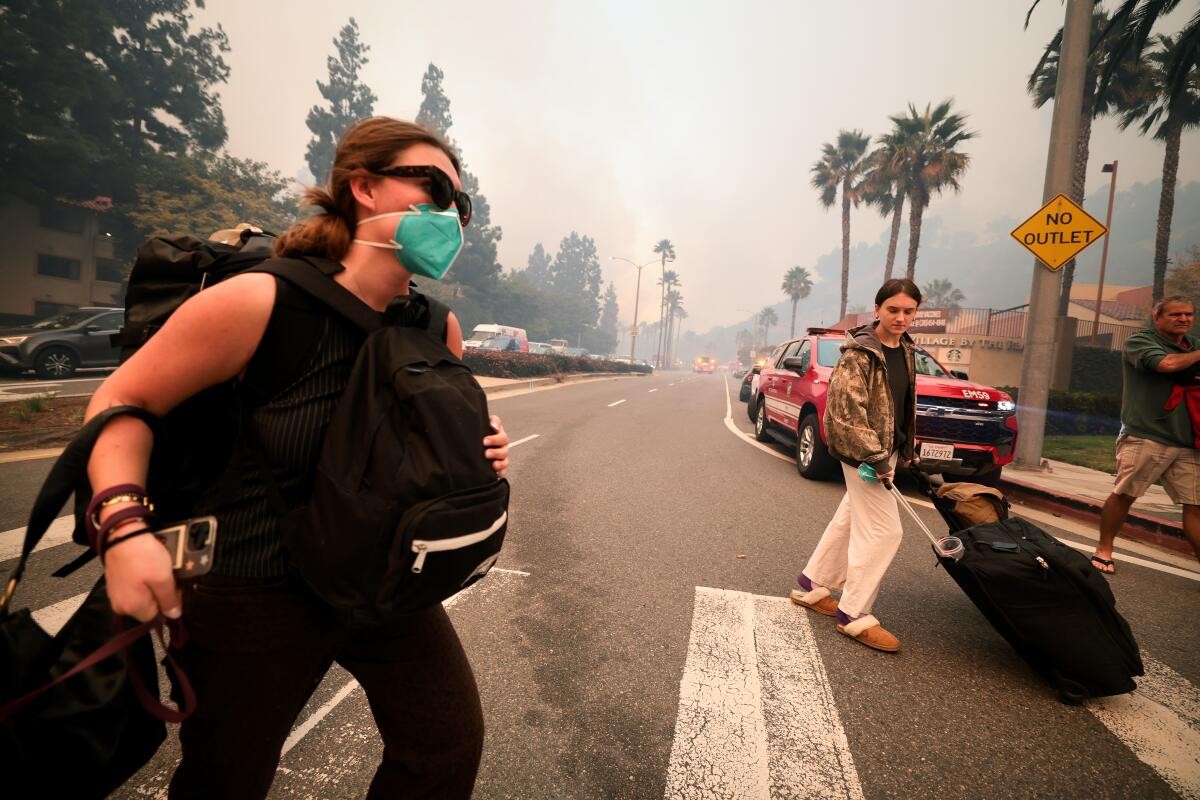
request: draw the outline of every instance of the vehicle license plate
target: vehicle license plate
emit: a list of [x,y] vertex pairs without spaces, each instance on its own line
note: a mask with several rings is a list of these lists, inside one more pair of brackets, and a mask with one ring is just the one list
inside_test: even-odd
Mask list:
[[927,442],[921,442],[920,454],[921,458],[933,460],[950,460],[954,458],[954,446],[951,444],[942,444]]

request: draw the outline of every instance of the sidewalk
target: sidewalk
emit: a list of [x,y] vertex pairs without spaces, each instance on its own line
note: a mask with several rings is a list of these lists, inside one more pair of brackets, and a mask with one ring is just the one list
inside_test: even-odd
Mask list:
[[[1006,493],[1095,524],[1098,530],[1100,509],[1112,490],[1114,475],[1058,461],[1046,460],[1049,469],[1041,470],[1018,469],[1010,465],[1004,468],[1001,488]],[[1171,501],[1161,486],[1153,485],[1145,495],[1135,501],[1120,535],[1158,545],[1190,556],[1194,553],[1182,532],[1182,508]]]

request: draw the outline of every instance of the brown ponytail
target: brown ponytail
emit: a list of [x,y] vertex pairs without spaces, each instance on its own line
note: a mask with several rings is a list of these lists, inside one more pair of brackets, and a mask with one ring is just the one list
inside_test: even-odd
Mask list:
[[459,160],[446,142],[421,125],[386,117],[372,117],[355,123],[345,131],[338,145],[328,184],[324,187],[312,187],[305,191],[305,204],[319,208],[320,212],[299,220],[277,239],[274,250],[276,256],[287,257],[313,255],[340,261],[350,247],[356,226],[356,202],[349,185],[352,177],[388,167],[398,153],[418,143],[428,144],[445,151],[456,171],[461,169]]

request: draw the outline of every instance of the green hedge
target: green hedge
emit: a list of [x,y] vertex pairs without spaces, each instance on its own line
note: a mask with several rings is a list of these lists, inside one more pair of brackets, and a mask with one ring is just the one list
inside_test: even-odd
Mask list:
[[525,353],[492,351],[475,349],[466,349],[462,358],[474,373],[482,376],[502,378],[532,378],[568,373],[651,373],[651,369],[645,366],[581,357],[558,355],[537,355]]
[[1076,346],[1073,351],[1069,386],[1072,392],[1093,392],[1103,394],[1110,394],[1113,388],[1120,388],[1123,380],[1122,367],[1122,352],[1103,348],[1084,346]]
[[[1120,428],[1121,397],[1117,395],[1088,392],[1051,390],[1047,401],[1046,435],[1117,434]],[[996,387],[1009,393],[1019,405],[1019,390],[1015,387]]]

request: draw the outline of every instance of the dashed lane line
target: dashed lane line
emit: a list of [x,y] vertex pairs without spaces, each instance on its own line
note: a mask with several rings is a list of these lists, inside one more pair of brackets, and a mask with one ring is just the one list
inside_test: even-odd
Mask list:
[[540,437],[540,434],[532,434],[516,441],[508,443],[510,449],[519,445]]
[[648,393],[654,393],[658,391],[658,389],[656,388],[654,389],[648,390]]
[[625,403],[627,401],[624,399],[622,399],[615,402],[608,404],[608,407],[614,407],[621,404]]

